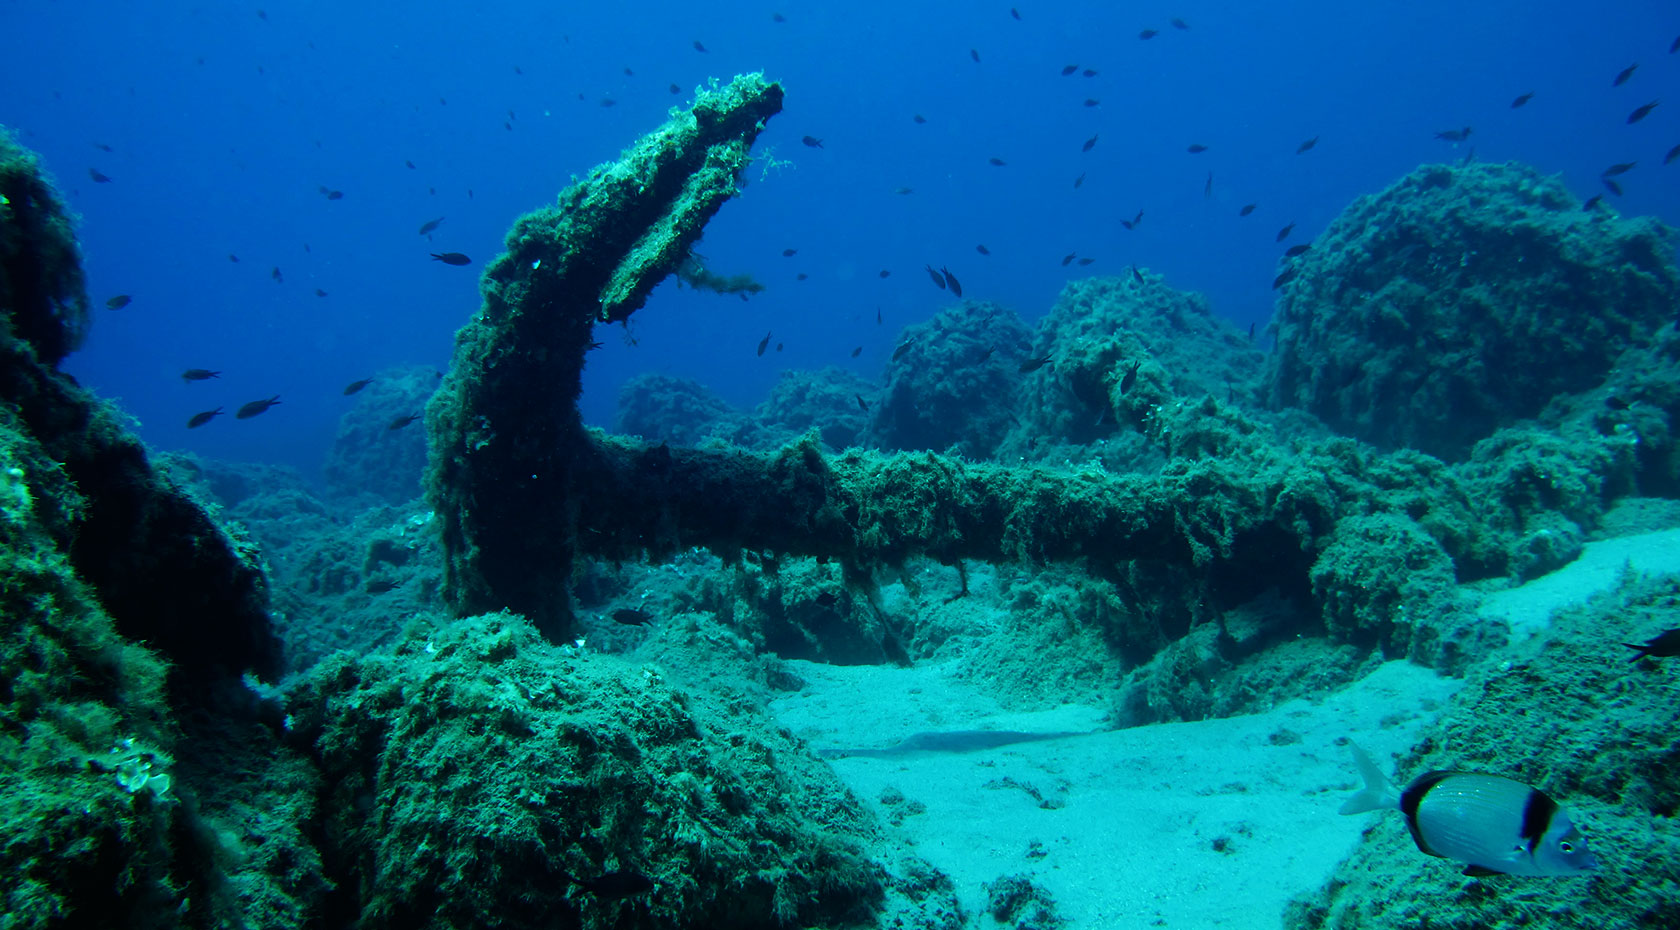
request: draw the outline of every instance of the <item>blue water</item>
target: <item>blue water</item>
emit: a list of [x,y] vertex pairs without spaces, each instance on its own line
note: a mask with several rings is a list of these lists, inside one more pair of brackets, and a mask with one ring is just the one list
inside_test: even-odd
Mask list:
[[[700,250],[719,273],[751,272],[769,287],[749,302],[662,286],[625,331],[602,331],[586,372],[585,418],[610,426],[619,384],[642,370],[696,378],[741,407],[760,401],[782,369],[839,365],[877,376],[901,326],[930,317],[950,296],[929,283],[922,265],[949,266],[972,298],[995,300],[1036,321],[1069,278],[1120,272],[1135,262],[1209,298],[1216,312],[1243,326],[1269,318],[1280,226],[1295,221],[1294,243],[1315,237],[1354,197],[1378,191],[1421,162],[1516,159],[1562,175],[1584,199],[1608,164],[1637,160],[1614,207],[1680,224],[1680,163],[1660,165],[1680,137],[1680,7],[1671,2],[1334,2],[1032,3],[947,2],[798,4],[310,3],[31,3],[5,2],[0,119],[42,156],[77,212],[97,325],[66,369],[134,414],[150,444],[231,459],[292,463],[313,476],[348,404],[341,387],[394,364],[448,365],[454,330],[478,308],[477,275],[513,219],[658,124],[705,80],[758,69],[785,83],[788,98],[757,150],[792,164],[760,176],[713,221]],[[279,394],[283,403],[259,417],[186,430],[190,414]],[[1465,146],[1436,141],[1434,132],[1470,124],[1476,131]],[[468,253],[472,267],[450,267],[427,258],[442,250]],[[219,369],[219,379],[186,385],[181,370]],[[1661,99],[1648,119],[1625,123],[1635,106]],[[785,350],[754,356],[766,331]],[[1637,61],[1634,77],[1613,89],[1612,77]],[[118,293],[134,297],[121,311],[103,308]],[[444,216],[429,242],[416,229]],[[1065,64],[1099,72],[1061,77]],[[1096,261],[1063,267],[1068,252]]]

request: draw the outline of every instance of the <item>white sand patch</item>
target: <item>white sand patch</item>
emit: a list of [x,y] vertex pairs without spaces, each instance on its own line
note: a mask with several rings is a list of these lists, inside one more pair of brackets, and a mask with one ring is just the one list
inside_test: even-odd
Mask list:
[[1582,603],[1599,593],[1613,589],[1626,569],[1652,575],[1680,572],[1680,528],[1587,543],[1580,557],[1564,568],[1518,587],[1485,595],[1478,611],[1483,615],[1506,620],[1516,632],[1532,632],[1547,625],[1556,610]]
[[[927,810],[905,818],[899,829],[924,857],[951,875],[970,910],[984,907],[983,883],[1025,871],[1054,894],[1058,910],[1075,927],[1145,926],[1275,928],[1288,898],[1318,886],[1358,840],[1364,822],[1335,812],[1356,779],[1340,738],[1352,735],[1380,759],[1406,748],[1458,684],[1419,667],[1393,661],[1333,698],[1319,702],[1295,701],[1264,714],[1225,720],[1152,726],[967,752],[920,752],[892,758],[856,757],[833,760],[841,777],[886,818],[902,807],[881,806],[882,793],[892,787]],[[1049,712],[1001,714],[941,668],[828,667],[794,663],[811,684],[805,692],[776,702],[776,716],[819,749],[888,746],[917,731],[978,729],[1057,731],[1093,728],[1102,714],[1095,708],[1068,707]]]

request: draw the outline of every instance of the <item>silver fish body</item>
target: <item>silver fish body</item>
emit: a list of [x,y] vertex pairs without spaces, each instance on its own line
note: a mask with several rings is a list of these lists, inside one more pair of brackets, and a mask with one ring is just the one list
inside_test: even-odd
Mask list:
[[1585,838],[1566,811],[1544,793],[1521,782],[1500,776],[1452,771],[1429,772],[1413,780],[1404,790],[1399,792],[1363,750],[1353,747],[1354,757],[1367,786],[1341,807],[1344,814],[1394,808],[1403,812],[1410,832],[1421,852],[1466,863],[1465,875],[1505,874],[1531,876],[1569,876],[1591,871],[1598,866]]

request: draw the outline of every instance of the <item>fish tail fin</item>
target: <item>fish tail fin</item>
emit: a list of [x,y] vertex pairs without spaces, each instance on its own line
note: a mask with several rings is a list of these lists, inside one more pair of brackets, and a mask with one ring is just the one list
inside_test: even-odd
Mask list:
[[1367,753],[1350,741],[1352,755],[1365,784],[1364,788],[1349,798],[1340,809],[1341,814],[1355,814],[1374,810],[1399,809],[1400,797],[1394,786]]
[[[1636,663],[1645,658],[1649,653],[1649,647],[1645,645],[1624,643],[1626,647],[1636,650],[1636,654],[1629,660],[1633,663]],[[1680,326],[1680,321],[1677,321],[1677,326]]]

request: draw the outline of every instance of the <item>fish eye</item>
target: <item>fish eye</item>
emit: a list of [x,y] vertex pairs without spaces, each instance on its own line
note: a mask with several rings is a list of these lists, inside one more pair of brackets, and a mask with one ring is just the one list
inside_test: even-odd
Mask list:
[[1559,844],[1560,851],[1568,855],[1574,851],[1574,845],[1568,841],[1564,841]]

